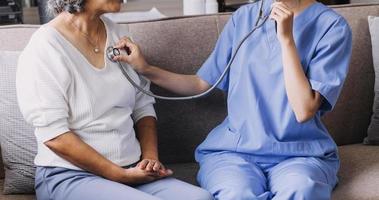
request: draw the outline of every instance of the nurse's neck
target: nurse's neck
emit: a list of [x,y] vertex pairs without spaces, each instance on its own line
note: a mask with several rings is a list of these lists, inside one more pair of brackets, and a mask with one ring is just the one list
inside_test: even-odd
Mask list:
[[307,8],[317,2],[314,0],[278,0],[286,4],[294,13],[295,17],[298,15]]

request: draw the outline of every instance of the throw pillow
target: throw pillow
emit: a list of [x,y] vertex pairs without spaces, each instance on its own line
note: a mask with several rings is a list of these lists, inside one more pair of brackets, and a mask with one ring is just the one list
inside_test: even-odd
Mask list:
[[36,140],[34,134],[34,128],[26,123],[19,109],[17,102],[15,80],[16,74],[17,62],[20,52],[0,51],[0,142],[5,171],[4,188],[4,194],[34,193],[34,180],[35,168],[33,162],[37,149]]
[[364,144],[373,145],[379,145],[379,17],[369,16],[368,18],[372,44],[373,59],[375,75],[375,95],[373,109],[373,113],[368,131],[368,135],[364,140]]

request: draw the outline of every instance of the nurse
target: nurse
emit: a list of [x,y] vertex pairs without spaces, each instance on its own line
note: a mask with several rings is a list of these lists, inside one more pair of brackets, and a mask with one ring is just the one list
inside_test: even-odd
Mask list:
[[[337,174],[339,167],[339,159],[336,145],[321,120],[322,115],[332,110],[341,91],[348,69],[352,46],[352,33],[345,19],[326,6],[313,0],[284,0],[277,2],[266,0],[264,4],[264,11],[271,19],[253,34],[242,46],[227,76],[218,87],[228,94],[228,115],[222,123],[211,131],[207,138],[196,150],[196,159],[201,166],[197,179],[201,186],[211,192],[217,200],[261,200],[270,199],[281,200],[304,199],[324,200],[331,198],[331,194],[338,181]],[[160,86],[182,95],[191,95],[203,92],[216,82],[227,65],[238,44],[245,35],[252,30],[259,8],[258,4],[251,4],[241,8],[234,13],[226,25],[212,53],[196,75],[182,75],[169,72],[148,64],[143,57],[138,46],[125,38],[119,42],[116,48],[130,47],[132,53],[128,56],[115,57],[115,60],[127,62],[141,74]]]

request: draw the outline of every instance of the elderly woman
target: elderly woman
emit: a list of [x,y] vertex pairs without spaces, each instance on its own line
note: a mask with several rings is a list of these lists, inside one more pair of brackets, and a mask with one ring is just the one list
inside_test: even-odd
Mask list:
[[[38,152],[34,162],[37,166],[35,184],[37,199],[42,200],[97,200],[120,199],[145,200],[170,199],[207,200],[213,197],[205,190],[172,178],[167,178],[172,174],[171,170],[165,168],[159,161],[157,149],[156,122],[155,112],[153,107],[154,99],[137,92],[129,82],[123,77],[116,64],[105,59],[104,50],[108,44],[117,43],[122,36],[129,35],[128,31],[120,27],[100,15],[107,13],[120,11],[120,0],[49,0],[49,8],[55,12],[56,16],[51,22],[42,26],[34,35],[20,57],[17,75],[17,91],[20,108],[26,120],[35,127],[35,133],[38,143]],[[135,134],[134,124],[137,130]]]

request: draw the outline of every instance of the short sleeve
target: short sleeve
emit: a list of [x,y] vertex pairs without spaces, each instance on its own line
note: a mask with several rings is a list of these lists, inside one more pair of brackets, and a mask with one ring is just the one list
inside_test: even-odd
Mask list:
[[[155,99],[151,97],[136,89],[137,93],[136,92],[136,97],[135,106],[133,110],[132,117],[134,122],[136,123],[141,119],[148,116],[153,116],[151,117],[157,118],[154,107]],[[150,89],[150,84],[151,82],[145,78],[141,76],[140,79],[140,85],[147,91],[151,90]]]
[[[235,26],[234,19],[234,15],[232,15],[227,23],[224,28],[219,38],[213,51],[209,57],[202,66],[197,73],[198,76],[209,84],[214,85],[221,75],[227,66],[231,58],[233,46]],[[229,72],[218,86],[218,88],[226,92],[228,91],[229,79]]]
[[310,82],[312,89],[319,92],[323,97],[323,101],[320,110],[324,112],[331,111],[334,107],[336,103],[348,72],[352,48],[352,35],[350,27],[342,17],[340,17],[327,32],[318,43],[315,53],[311,61],[307,72],[307,76]]
[[68,117],[69,110],[67,100],[66,91],[70,82],[70,77],[67,71],[59,63],[64,61],[61,59],[55,58],[54,62],[42,61],[34,54],[24,52],[19,59],[16,77],[16,85],[18,102],[21,112],[28,123],[35,127],[35,133],[37,140],[44,142],[48,141],[60,135],[69,131]]

